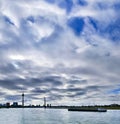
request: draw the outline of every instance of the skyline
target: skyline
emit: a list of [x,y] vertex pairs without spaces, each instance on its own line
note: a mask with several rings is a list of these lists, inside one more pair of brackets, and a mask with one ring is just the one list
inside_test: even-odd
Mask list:
[[11,101],[21,101],[20,94],[24,92],[26,95],[26,103],[39,104],[43,104],[43,99],[45,96],[51,104],[55,103],[59,105],[64,104],[76,105],[87,104],[111,104],[113,103],[120,104],[120,65],[120,18],[119,14],[120,8],[120,2],[117,0],[106,1],[98,0],[28,0],[16,0],[12,1],[6,0],[1,0],[0,3],[0,70],[0,103]]

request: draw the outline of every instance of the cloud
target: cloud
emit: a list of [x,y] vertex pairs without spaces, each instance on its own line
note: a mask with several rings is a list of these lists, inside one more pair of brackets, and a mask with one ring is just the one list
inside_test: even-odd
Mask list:
[[95,0],[33,0],[29,1],[25,0],[17,0],[13,1],[5,0],[0,0],[0,59],[0,75],[1,101],[18,100],[20,103],[20,99],[19,95],[24,91],[26,94],[27,104],[42,102],[44,97],[45,97],[54,104],[69,104],[74,99],[73,104],[80,104],[80,101],[86,104],[93,100],[97,103],[106,104],[113,103],[114,99],[118,103],[120,102],[114,97],[119,96],[119,72],[120,60],[119,58],[120,50],[119,14],[116,13],[119,11],[119,0],[115,0],[107,1]]

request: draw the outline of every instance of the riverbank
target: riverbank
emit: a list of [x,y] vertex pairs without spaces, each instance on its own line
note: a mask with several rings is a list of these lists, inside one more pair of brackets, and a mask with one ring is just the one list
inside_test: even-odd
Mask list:
[[67,109],[71,108],[76,109],[92,109],[101,108],[109,110],[120,110],[120,105],[104,105],[100,106],[102,105],[90,106],[37,106],[33,105],[29,106],[24,106],[18,105],[20,106],[1,106],[0,108],[39,108],[52,109]]

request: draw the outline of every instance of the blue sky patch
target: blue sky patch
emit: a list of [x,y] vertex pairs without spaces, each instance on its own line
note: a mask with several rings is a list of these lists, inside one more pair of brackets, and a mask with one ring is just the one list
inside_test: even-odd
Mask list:
[[80,35],[80,34],[82,31],[84,27],[84,18],[79,18],[75,17],[77,18],[73,18],[69,20],[68,21],[68,25],[71,29],[72,27],[72,29],[76,35]]
[[118,88],[113,90],[109,93],[119,94],[120,92],[120,88]]
[[116,42],[120,41],[120,23],[119,19],[115,21],[107,26],[107,29],[106,27],[102,33],[108,34],[110,39],[114,42]]
[[71,0],[65,0],[59,3],[59,7],[64,8],[65,8],[67,12],[70,12],[73,6],[73,1]]
[[87,1],[85,0],[78,0],[78,4],[82,6],[86,6],[87,5]]
[[90,17],[89,18],[89,23],[92,25],[99,35],[103,35],[101,36],[106,37],[108,38],[114,42],[118,42],[120,39],[120,23],[119,19],[115,20],[114,20],[109,24],[107,25],[109,26],[107,26],[100,22]]

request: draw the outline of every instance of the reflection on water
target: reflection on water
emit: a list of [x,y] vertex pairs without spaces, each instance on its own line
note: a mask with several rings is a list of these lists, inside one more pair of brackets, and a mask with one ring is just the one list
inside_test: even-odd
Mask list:
[[0,120],[0,124],[120,124],[120,111],[108,111],[104,113],[94,112],[72,112],[68,111],[65,109],[52,109],[34,108],[24,108],[15,109],[10,108],[12,109],[0,109],[0,116],[1,114]]

